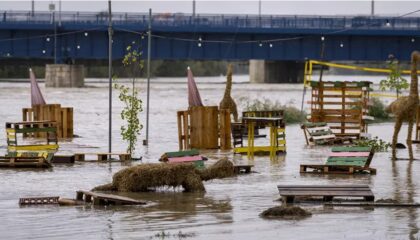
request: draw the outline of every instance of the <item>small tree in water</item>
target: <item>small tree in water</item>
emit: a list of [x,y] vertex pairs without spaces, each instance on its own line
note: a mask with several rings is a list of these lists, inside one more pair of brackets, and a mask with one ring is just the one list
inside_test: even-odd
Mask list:
[[126,121],[126,125],[121,126],[121,133],[122,139],[128,142],[128,146],[127,151],[131,156],[136,148],[137,138],[143,126],[140,122],[139,117],[139,113],[142,112],[142,102],[138,95],[138,90],[135,89],[135,82],[136,78],[140,73],[143,68],[143,62],[141,59],[142,52],[138,49],[133,49],[132,44],[126,48],[127,52],[122,61],[123,65],[128,71],[132,78],[132,85],[131,87],[116,83],[115,78],[114,79],[114,88],[119,90],[119,99],[124,103],[124,107],[121,113],[121,118]]
[[391,90],[395,89],[396,90],[397,98],[398,98],[400,94],[402,89],[408,89],[409,85],[406,79],[404,79],[401,75],[401,71],[399,67],[399,63],[397,59],[391,54],[388,58],[388,61],[387,61],[390,72],[387,79],[383,80],[380,81],[380,89],[383,90],[389,89]]

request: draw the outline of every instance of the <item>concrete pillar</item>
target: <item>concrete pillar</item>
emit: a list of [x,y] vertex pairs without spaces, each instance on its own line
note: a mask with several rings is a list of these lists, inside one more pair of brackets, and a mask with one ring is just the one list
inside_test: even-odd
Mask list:
[[45,79],[45,83],[46,87],[84,87],[84,66],[82,65],[55,64],[47,64],[46,66]]
[[249,70],[250,80],[253,83],[298,83],[303,82],[304,68],[304,62],[290,61],[277,61],[255,60],[250,60]]

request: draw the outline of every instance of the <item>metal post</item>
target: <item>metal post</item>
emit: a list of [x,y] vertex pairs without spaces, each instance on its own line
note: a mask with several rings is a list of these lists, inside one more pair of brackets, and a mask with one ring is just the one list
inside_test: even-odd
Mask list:
[[374,0],[371,0],[371,17],[375,16],[374,15]]
[[34,0],[32,0],[31,3],[31,16],[34,17],[35,5],[35,4]]
[[61,0],[59,0],[59,21],[58,22],[60,23],[58,23],[61,28]]
[[193,3],[192,8],[193,6],[192,11],[192,17],[195,18],[196,12],[196,2],[197,1],[193,0],[193,1],[192,5]]
[[54,32],[54,64],[57,64],[57,27],[55,19],[55,11],[53,12],[53,16]]
[[109,0],[108,3],[108,15],[109,13],[108,20],[108,36],[109,34],[108,49],[109,54],[108,62],[108,66],[109,86],[109,123],[108,148],[108,152],[111,153],[112,151],[112,100],[112,33],[112,17],[111,4],[111,0]]
[[261,1],[263,0],[259,0],[258,10],[258,14],[259,18],[258,16],[259,21],[258,24],[259,22],[259,27],[261,27],[261,20],[262,22],[261,15]]
[[151,33],[152,13],[152,9],[149,9],[149,15],[148,32],[148,36],[147,63],[147,97],[146,116],[146,138],[143,142],[143,145],[147,146],[148,145],[149,133],[149,116],[150,96],[150,72],[151,52]]

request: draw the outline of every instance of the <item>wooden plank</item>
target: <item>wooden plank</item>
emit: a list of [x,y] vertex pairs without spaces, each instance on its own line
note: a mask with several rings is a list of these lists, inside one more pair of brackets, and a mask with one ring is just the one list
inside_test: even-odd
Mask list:
[[346,103],[341,102],[325,101],[308,101],[308,104],[314,104],[331,105],[338,105],[342,106],[340,105],[351,106],[362,106],[363,104],[363,102],[356,102],[358,101],[352,102],[344,102]]
[[337,185],[332,185],[334,184],[328,185],[280,185],[282,184],[276,186],[279,188],[318,188],[357,188],[365,188],[370,189],[369,185],[363,184],[355,184]]
[[199,155],[199,151],[196,149],[192,149],[190,150],[177,151],[171,152],[166,152],[165,154],[168,158],[175,157],[192,156]]
[[[107,201],[102,203],[110,202],[127,205],[142,205],[147,203],[145,202],[134,199],[126,197],[108,194],[93,192],[80,190],[76,192],[76,196],[80,199],[80,194],[85,194],[83,195],[88,196],[94,199],[105,200]],[[101,201],[98,202],[101,203]]]
[[179,163],[186,162],[199,161],[203,160],[202,156],[198,155],[194,156],[188,156],[180,157],[168,158],[168,162],[173,163]]
[[372,153],[368,152],[331,152],[329,156],[332,157],[367,157]]
[[312,135],[312,139],[316,141],[317,140],[329,139],[333,139],[337,137],[333,134],[329,134],[329,135],[313,136]]
[[351,191],[343,190],[332,191],[330,190],[306,190],[302,191],[296,190],[279,190],[281,196],[337,196],[358,197],[363,197],[374,196],[372,192],[369,190],[359,190],[355,191],[349,190]]
[[332,147],[331,151],[334,152],[371,152],[372,148],[370,147]]
[[[338,94],[325,94],[324,92],[323,97],[326,98],[342,98],[343,96]],[[344,95],[345,98],[360,98],[363,96],[360,94],[351,95],[347,94],[348,95]],[[311,95],[316,98],[320,95],[316,94],[313,94]]]
[[320,131],[330,131],[330,128],[328,126],[325,126],[321,127],[315,127],[309,128],[310,127],[305,128],[307,129],[309,133],[312,133]]

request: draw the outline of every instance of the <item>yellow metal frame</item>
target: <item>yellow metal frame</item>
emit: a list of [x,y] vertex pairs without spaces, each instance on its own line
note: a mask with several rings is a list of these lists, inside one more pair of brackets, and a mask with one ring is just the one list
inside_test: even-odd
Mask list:
[[[313,73],[313,66],[314,64],[337,68],[353,70],[370,72],[389,73],[390,73],[390,69],[377,68],[363,67],[351,65],[333,63],[315,60],[309,60],[305,62],[304,79],[304,84],[305,86],[309,86],[309,82],[311,81],[311,77]],[[403,74],[409,74],[412,72],[409,70],[405,70],[401,71]],[[420,70],[418,70],[417,73],[420,74]]]
[[58,144],[51,144],[47,145],[31,145],[13,146],[8,146],[8,148],[7,148],[9,152],[22,151],[54,151],[58,150],[59,147]]

